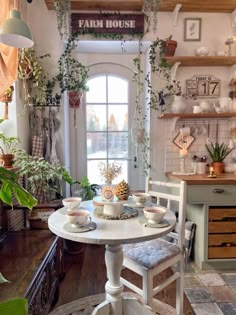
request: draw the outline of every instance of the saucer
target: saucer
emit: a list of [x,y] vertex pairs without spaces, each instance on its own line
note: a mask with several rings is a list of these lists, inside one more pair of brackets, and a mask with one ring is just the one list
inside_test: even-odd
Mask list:
[[93,230],[95,230],[97,226],[95,222],[91,222],[88,224],[84,226],[76,227],[78,226],[73,226],[69,223],[71,222],[67,222],[64,226],[64,229],[68,232],[77,233],[81,233]]
[[164,228],[169,226],[169,222],[167,220],[163,219],[158,223],[150,223],[148,222],[144,224],[145,227],[154,228]]
[[164,228],[170,225],[168,221],[164,218],[158,223],[149,223],[147,219],[146,218],[142,216],[139,220],[140,224],[144,225],[144,227],[155,228]]
[[143,208],[148,206],[152,206],[152,203],[150,202],[145,202],[144,204],[140,204],[133,202],[128,203],[130,202],[126,203],[123,205],[128,207],[135,208]]

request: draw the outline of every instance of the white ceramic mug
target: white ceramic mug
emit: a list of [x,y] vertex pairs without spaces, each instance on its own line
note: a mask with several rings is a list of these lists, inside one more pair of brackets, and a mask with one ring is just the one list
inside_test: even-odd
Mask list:
[[90,223],[91,221],[90,212],[86,210],[72,210],[66,214],[69,221],[72,226],[78,227],[82,227]]

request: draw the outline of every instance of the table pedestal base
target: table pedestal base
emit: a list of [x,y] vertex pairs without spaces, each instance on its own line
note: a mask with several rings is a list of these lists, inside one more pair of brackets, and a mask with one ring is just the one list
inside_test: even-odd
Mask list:
[[[144,315],[142,314],[149,315],[155,315],[156,313],[152,311],[150,307],[141,303],[139,300],[134,297],[128,296],[124,296],[122,302],[122,314],[125,315]],[[92,315],[114,315],[111,311],[111,305],[109,301],[104,301],[104,302],[97,306],[93,312]]]

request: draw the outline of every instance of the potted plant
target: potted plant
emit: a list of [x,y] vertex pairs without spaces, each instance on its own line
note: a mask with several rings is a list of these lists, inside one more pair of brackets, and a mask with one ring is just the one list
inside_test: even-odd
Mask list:
[[[32,209],[37,204],[37,200],[18,183],[18,179],[15,173],[0,167],[0,181],[1,185],[0,192],[0,199],[5,203],[13,207],[13,197],[16,198],[17,202],[22,206]],[[5,301],[0,303],[0,314],[10,315],[11,314],[28,315],[27,308],[27,299],[11,299],[13,300]],[[0,272],[0,284],[8,281],[3,277]]]
[[12,101],[13,91],[14,93],[14,87],[12,86],[10,86],[5,92],[1,98],[0,97],[0,101],[5,103],[3,118],[4,120],[8,119],[8,103]]
[[18,151],[15,161],[15,165],[17,166],[17,173],[21,176],[26,176],[27,180],[27,188],[29,192],[33,195],[38,197],[40,203],[44,203],[50,201],[50,193],[55,192],[61,199],[62,193],[62,181],[68,182],[70,184],[72,178],[63,166],[58,162],[50,163],[42,157],[32,156],[22,150],[23,151]]
[[82,198],[83,202],[85,200],[89,200],[93,199],[93,197],[97,194],[97,190],[101,189],[100,188],[100,186],[96,184],[90,184],[89,180],[87,176],[84,176],[80,182],[75,182],[72,184],[77,183],[81,184],[80,185],[80,187],[78,191],[78,195]]
[[[25,97],[26,104],[30,105],[39,106],[46,105],[51,99],[53,94],[53,90],[55,86],[56,78],[51,79],[53,80],[48,80],[47,74],[43,68],[42,63],[41,65],[41,60],[46,57],[51,57],[47,54],[40,56],[38,56],[34,48],[28,48],[26,49],[20,49],[18,59],[18,77],[23,80],[23,85]],[[59,94],[55,94],[55,97],[60,100],[61,96]]]
[[6,137],[1,131],[0,134],[0,140],[2,141],[2,145],[0,145],[0,160],[4,162],[3,163],[4,168],[12,168],[13,162],[15,155],[16,151],[17,151],[16,147],[20,140],[18,137]]
[[219,144],[218,142],[214,143],[212,141],[210,145],[205,144],[207,150],[212,160],[212,167],[213,167],[216,174],[223,173],[224,171],[224,159],[231,153],[234,148],[229,148],[225,143]]
[[[82,96],[84,91],[88,91],[87,81],[88,79],[88,68],[80,62],[73,56],[73,52],[75,47],[75,41],[79,33],[73,33],[69,38],[66,45],[65,49],[60,58],[58,62],[59,69],[59,73],[56,77],[59,83],[59,86],[61,90],[61,93],[67,91],[68,94],[70,107],[75,110],[80,107],[81,101]],[[73,124],[76,125],[76,119]]]

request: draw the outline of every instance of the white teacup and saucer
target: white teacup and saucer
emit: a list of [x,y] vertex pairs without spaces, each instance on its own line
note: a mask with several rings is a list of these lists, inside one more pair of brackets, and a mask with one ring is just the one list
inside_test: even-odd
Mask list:
[[64,225],[65,230],[69,231],[70,232],[74,232],[78,233],[93,230],[96,228],[96,223],[92,222],[91,216],[89,211],[85,209],[77,209],[79,210],[74,210],[68,211],[66,215],[69,222]]

